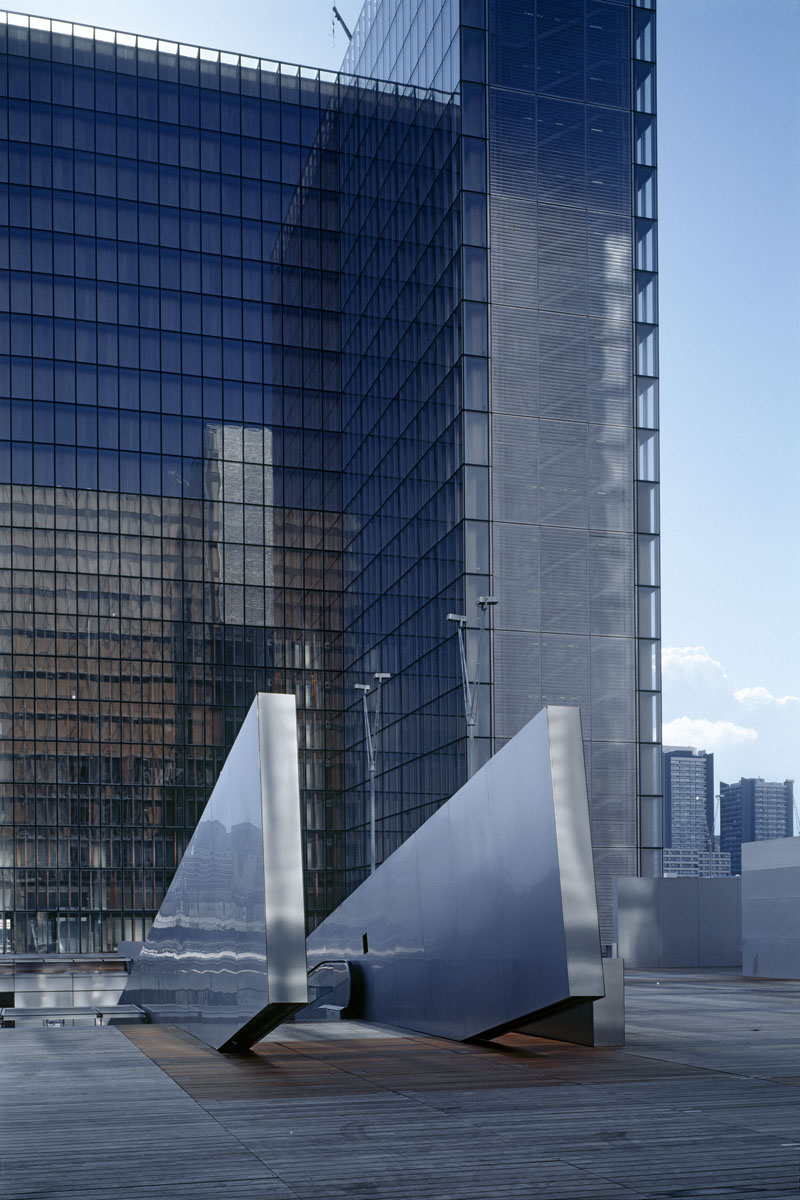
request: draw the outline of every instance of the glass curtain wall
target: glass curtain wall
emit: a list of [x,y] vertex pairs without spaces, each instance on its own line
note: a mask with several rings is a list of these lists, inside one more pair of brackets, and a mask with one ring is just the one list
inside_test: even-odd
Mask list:
[[0,702],[3,706],[0,772],[0,897],[7,948],[20,951],[112,949],[120,938],[143,937],[256,690],[294,691],[298,702],[309,924],[315,924],[364,870],[361,729],[341,719],[354,682],[380,662],[399,679],[387,707],[406,721],[387,737],[382,853],[387,853],[459,783],[454,745],[423,771],[423,754],[455,742],[454,715],[434,702],[458,683],[454,642],[441,651],[441,615],[425,605],[444,592],[441,608],[460,605],[461,547],[454,539],[461,499],[458,405],[458,110],[447,96],[46,21],[10,17],[1,23],[4,97],[0,151],[5,226],[0,234]]
[[[583,713],[603,934],[610,941],[612,876],[659,871],[660,773],[654,4],[619,0],[368,0],[339,75],[18,16],[0,20],[0,713],[0,909],[7,949],[102,950],[145,931],[256,690],[295,691],[299,710],[309,920],[312,925],[363,877],[368,861],[366,753],[355,685],[386,671],[378,767],[378,859],[385,856],[463,782],[466,738],[457,643],[448,612],[467,616],[470,671],[479,674],[478,763],[547,703],[579,704]],[[498,597],[485,660],[476,664],[477,598]]]
[[464,735],[457,647],[445,617],[462,606],[464,484],[460,417],[459,114],[458,105],[433,91],[417,96],[412,88],[389,84],[370,93],[361,87],[342,116],[343,208],[342,432],[344,480],[344,627],[347,797],[342,814],[347,844],[345,895],[362,880],[368,861],[367,790],[363,711],[354,684],[375,685],[376,672],[393,676],[380,691],[377,861],[386,857],[460,785],[463,769],[458,738]]
[[294,691],[299,707],[310,914],[327,912],[332,894],[325,855],[325,815],[335,791],[337,681],[341,674],[341,579],[339,163],[325,136],[326,113],[339,94],[336,77],[49,22],[12,18],[0,23],[2,50],[0,297],[0,697],[3,741],[0,751],[0,903],[7,950],[111,950],[120,938],[143,936],[256,690]]

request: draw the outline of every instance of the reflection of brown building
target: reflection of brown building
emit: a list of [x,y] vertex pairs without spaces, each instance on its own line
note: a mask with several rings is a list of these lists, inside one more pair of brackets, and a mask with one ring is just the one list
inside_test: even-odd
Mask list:
[[[289,511],[266,517],[273,544],[264,546],[264,500],[250,505],[257,470],[260,489],[271,488],[271,463],[242,461],[242,430],[223,437],[223,456],[207,459],[206,500],[45,488],[2,488],[2,624],[0,628],[0,718],[4,742],[0,766],[0,865],[3,903],[5,947],[20,952],[112,950],[121,938],[141,938],[150,923],[255,690],[293,690],[298,698],[308,825],[319,828],[324,818],[325,693],[321,670],[323,633],[303,634],[303,599],[321,585],[336,524]],[[297,622],[277,637],[273,617],[276,606]],[[245,438],[244,449],[254,459],[253,437]],[[276,544],[278,533],[290,546]]]

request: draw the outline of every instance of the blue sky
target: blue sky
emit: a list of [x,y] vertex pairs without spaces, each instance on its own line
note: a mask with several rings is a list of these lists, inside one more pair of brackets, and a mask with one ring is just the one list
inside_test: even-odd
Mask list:
[[[800,505],[797,475],[800,442],[800,104],[796,49],[800,41],[800,2],[786,0],[659,0],[660,303],[662,402],[662,552],[665,740],[716,751],[718,780],[756,775],[800,779]],[[22,11],[329,68],[338,66],[346,46],[340,29],[332,42],[329,0],[201,2],[138,0],[45,0],[16,6]],[[339,9],[352,27],[360,8],[359,0],[340,0]]]
[[798,483],[800,380],[800,91],[797,68],[800,4],[787,0],[662,0],[659,9],[659,154],[662,435],[662,604],[664,659],[664,739],[716,751],[717,780],[753,776],[800,778],[800,555]]

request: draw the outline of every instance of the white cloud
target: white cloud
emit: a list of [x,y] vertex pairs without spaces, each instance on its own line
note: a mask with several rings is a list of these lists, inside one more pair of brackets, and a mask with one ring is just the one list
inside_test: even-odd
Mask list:
[[692,718],[683,716],[665,723],[663,727],[662,736],[664,745],[681,746],[689,745],[701,749],[713,751],[754,741],[759,737],[756,730],[738,725],[730,721],[718,720],[714,721],[703,718]]
[[734,691],[734,698],[741,703],[750,705],[769,704],[775,704],[783,706],[793,703],[800,703],[800,697],[789,695],[778,697],[774,696],[763,685],[749,688],[744,688]]
[[727,677],[720,662],[711,657],[704,646],[686,646],[682,647],[663,647],[662,652],[662,668],[665,672],[672,671],[689,672],[701,670],[706,671],[710,668],[721,673],[723,678]]

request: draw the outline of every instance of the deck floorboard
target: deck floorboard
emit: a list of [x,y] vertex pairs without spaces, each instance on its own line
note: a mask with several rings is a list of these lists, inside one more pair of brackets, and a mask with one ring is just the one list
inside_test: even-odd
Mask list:
[[282,1027],[250,1053],[224,1057],[172,1026],[60,1030],[10,1030],[0,1033],[3,1147],[0,1162],[0,1195],[6,1200],[332,1200],[663,1200],[771,1200],[797,1196],[800,1171],[800,983],[769,983],[710,974],[638,972],[628,977],[628,1046],[618,1050],[594,1050],[512,1034],[487,1045],[465,1044],[350,1022]]

